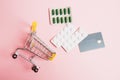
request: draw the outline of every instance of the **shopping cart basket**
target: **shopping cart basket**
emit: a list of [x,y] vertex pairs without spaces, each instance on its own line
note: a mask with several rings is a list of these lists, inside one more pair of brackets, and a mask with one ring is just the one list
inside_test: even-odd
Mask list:
[[[45,60],[51,60],[49,61],[53,60],[56,55],[56,53],[47,46],[40,38],[36,36],[36,28],[37,24],[38,23],[34,22],[32,24],[32,31],[29,35],[29,36],[26,41],[25,44],[24,48],[17,48],[12,56],[14,60],[15,58],[16,60],[17,56],[21,56],[21,57],[32,64],[33,64],[32,69],[34,72],[38,72],[39,68],[39,66],[37,66],[33,61],[32,63],[32,59],[35,59],[33,58],[37,56]],[[20,50],[25,51],[27,51],[33,54],[34,55],[29,58],[27,58],[23,55],[21,55],[18,51]]]

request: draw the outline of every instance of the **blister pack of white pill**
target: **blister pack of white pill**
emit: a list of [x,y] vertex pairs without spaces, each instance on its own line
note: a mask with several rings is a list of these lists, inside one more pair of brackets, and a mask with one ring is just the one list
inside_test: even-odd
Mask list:
[[62,47],[66,50],[64,51],[68,52],[76,46],[84,39],[88,36],[88,34],[80,28],[75,32],[67,39],[65,39],[62,45]]
[[75,31],[75,29],[73,25],[71,24],[66,24],[66,25],[54,38],[50,41],[57,47],[59,47],[63,44],[64,40],[68,39]]
[[56,47],[61,47],[67,52],[68,52],[81,42],[81,41],[87,37],[89,35],[84,31],[82,30],[84,29],[79,28],[76,30],[74,26],[71,24],[66,24],[68,25],[64,27],[51,41]]

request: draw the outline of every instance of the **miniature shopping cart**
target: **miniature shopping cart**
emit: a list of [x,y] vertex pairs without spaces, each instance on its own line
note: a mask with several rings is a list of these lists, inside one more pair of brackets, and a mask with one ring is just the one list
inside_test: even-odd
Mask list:
[[[12,56],[15,60],[17,57],[18,56],[20,56],[24,59],[32,64],[33,64],[32,69],[34,72],[38,72],[39,68],[39,66],[38,66],[34,63],[32,61],[33,58],[37,56],[45,60],[51,60],[49,61],[53,60],[56,54],[54,51],[49,48],[48,47],[45,43],[41,41],[39,37],[36,36],[36,24],[37,26],[36,22],[33,22],[32,25],[32,31],[26,41],[25,44],[24,48],[17,48],[15,52]],[[20,50],[24,51],[28,51],[28,52],[33,54],[34,55],[29,58],[24,57],[26,56],[20,54],[19,52]]]

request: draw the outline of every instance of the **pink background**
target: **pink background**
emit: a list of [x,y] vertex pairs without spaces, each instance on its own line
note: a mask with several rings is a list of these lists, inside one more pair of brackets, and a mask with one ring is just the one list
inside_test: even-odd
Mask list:
[[[120,47],[119,49],[120,39],[119,35],[120,33],[120,1],[118,0],[0,0],[0,80],[120,80]],[[72,10],[72,14],[73,22],[74,25],[78,25],[75,27],[81,27],[89,33],[100,32],[102,32],[104,40],[106,47],[101,49],[94,50],[82,53],[79,52],[79,48],[77,47],[73,49],[70,53],[66,53],[62,48],[55,48],[49,41],[54,35],[64,27],[64,25],[60,25],[52,26],[49,23],[48,12],[48,8],[54,8],[67,7],[70,6]],[[11,58],[11,56],[17,47],[23,47],[25,40],[27,36],[30,31],[30,26],[32,21],[36,20],[38,23],[37,35],[47,44],[54,50],[57,52],[57,55],[53,62],[47,61],[49,62],[42,60],[36,60],[40,66],[41,67],[38,73],[34,73],[31,69],[32,65],[21,58],[20,57],[15,60]]]

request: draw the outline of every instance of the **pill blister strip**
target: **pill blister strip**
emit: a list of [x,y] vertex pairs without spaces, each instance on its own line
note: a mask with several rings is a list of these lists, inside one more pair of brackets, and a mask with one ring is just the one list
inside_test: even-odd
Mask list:
[[56,47],[63,47],[64,48],[66,52],[68,52],[77,45],[84,39],[88,36],[88,34],[80,28],[77,29],[77,32],[72,24],[71,24],[69,24],[61,30],[51,41]]
[[57,47],[61,47],[61,46],[64,41],[65,40],[69,38],[75,31],[75,29],[73,25],[71,24],[67,24],[67,26],[65,26],[54,38],[50,41]]
[[62,45],[62,47],[66,50],[64,51],[68,52],[81,42],[81,41],[87,37],[88,35],[86,32],[79,28],[79,29],[70,36],[69,39],[65,39]]
[[53,24],[57,24],[70,23],[72,22],[71,12],[71,8],[69,7],[65,8],[61,8],[55,9],[49,9],[50,19],[50,23]]

